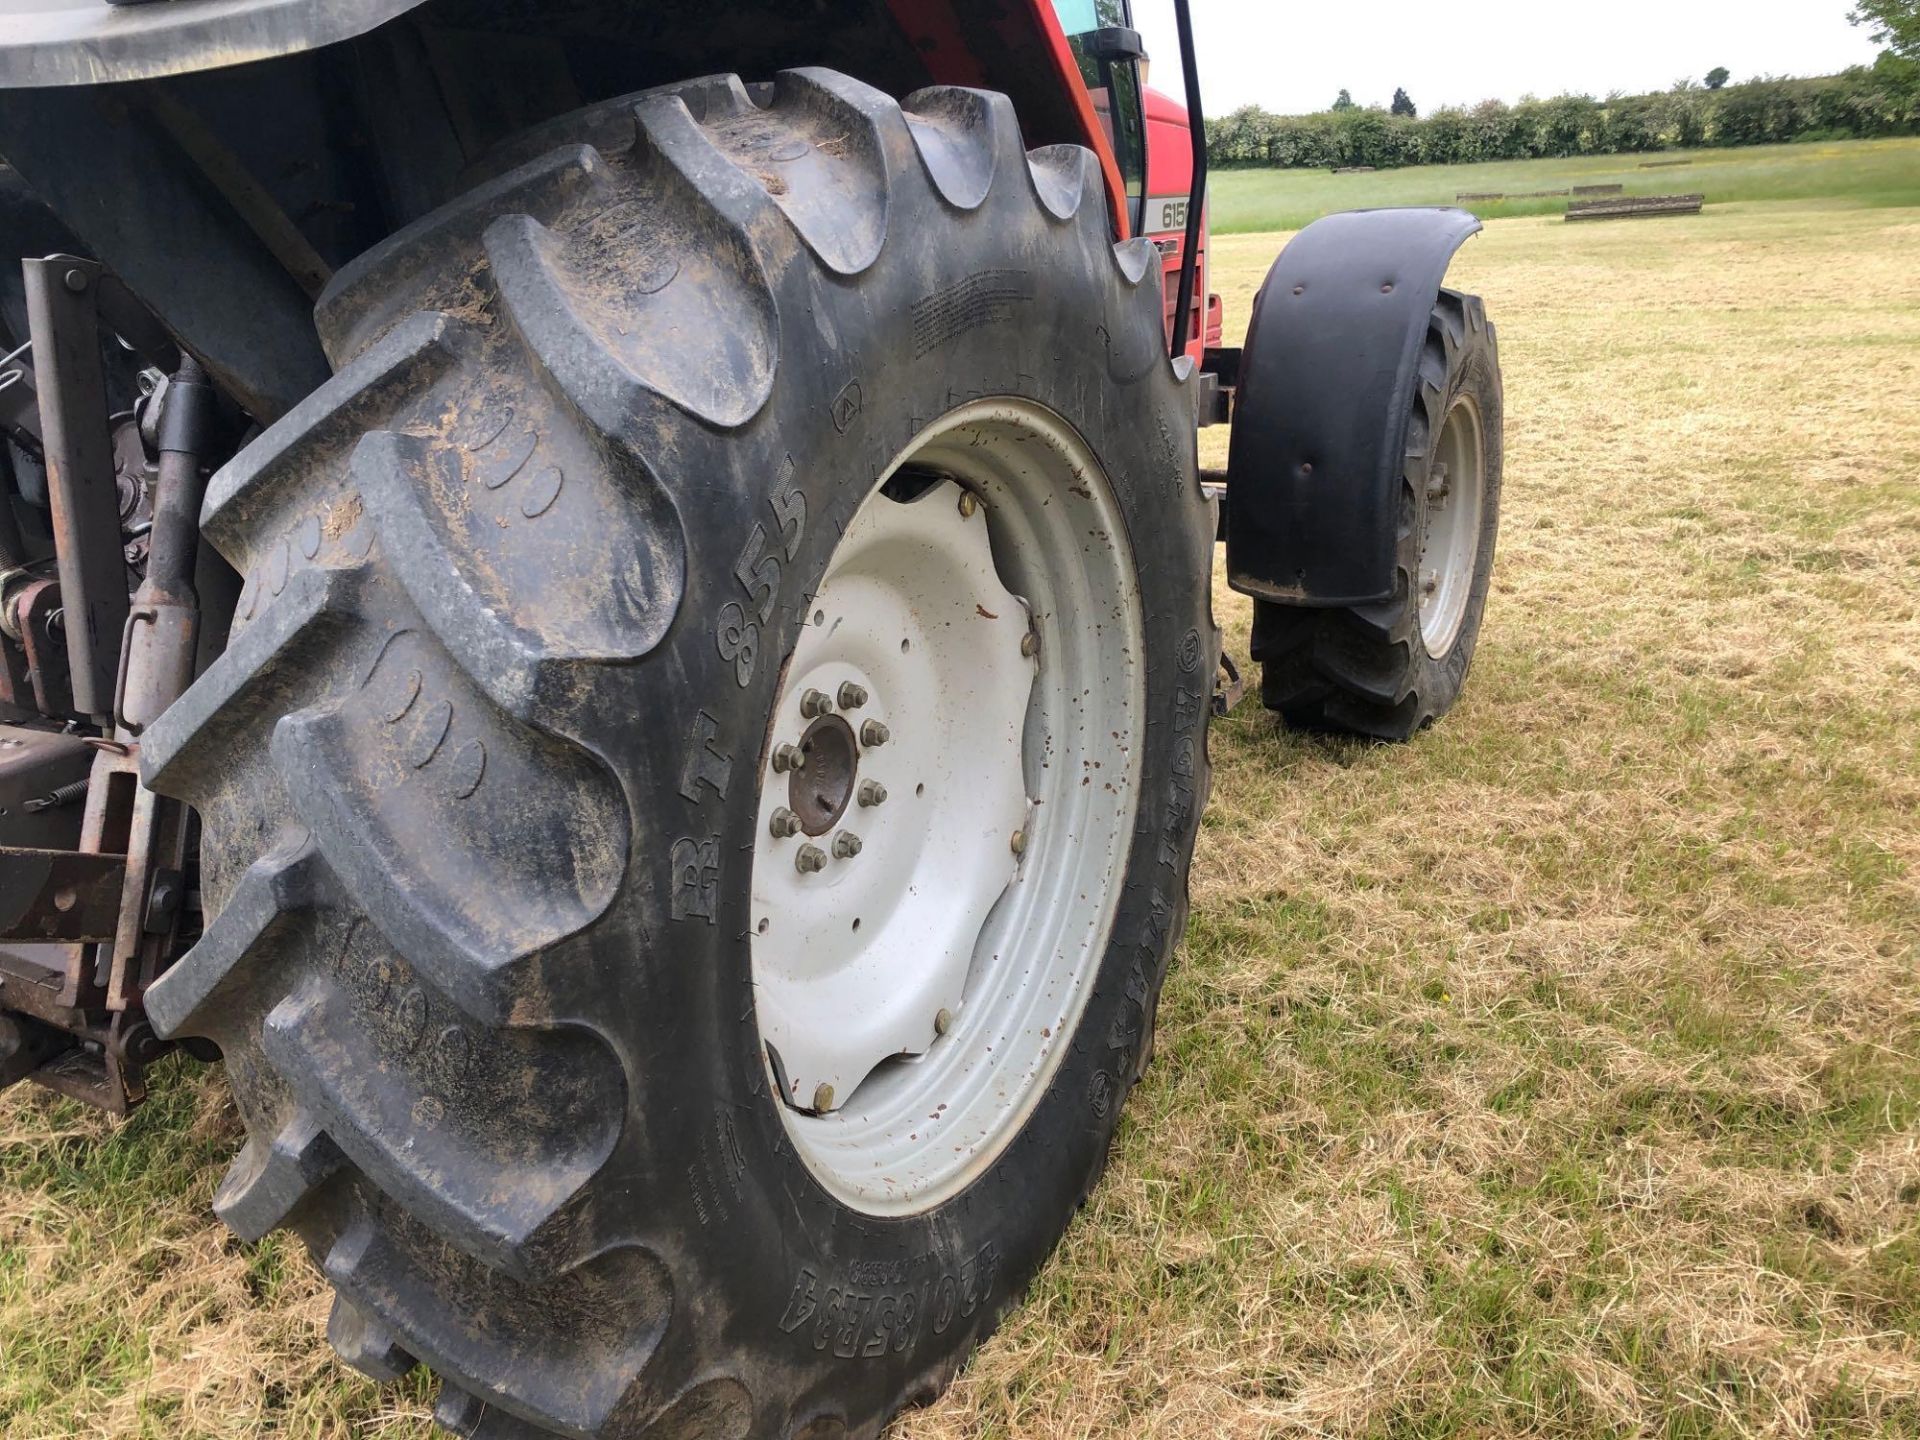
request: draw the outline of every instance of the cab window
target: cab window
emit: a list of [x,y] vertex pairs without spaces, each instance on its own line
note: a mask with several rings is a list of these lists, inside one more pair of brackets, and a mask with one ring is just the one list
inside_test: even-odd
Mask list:
[[1146,176],[1146,132],[1139,63],[1132,59],[1114,57],[1099,42],[1103,31],[1132,28],[1129,0],[1054,0],[1056,12],[1075,56],[1095,110],[1113,148],[1127,195],[1133,233],[1139,233],[1142,227]]

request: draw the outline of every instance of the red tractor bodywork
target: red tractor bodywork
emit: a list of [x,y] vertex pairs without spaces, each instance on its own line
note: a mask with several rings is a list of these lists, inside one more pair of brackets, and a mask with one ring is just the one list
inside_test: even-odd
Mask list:
[[[1087,89],[1079,65],[1050,0],[1020,0],[998,5],[956,5],[950,0],[887,0],[887,9],[920,54],[936,82],[1002,90],[1012,96],[1033,143],[1067,139],[1091,147],[1101,160],[1117,239],[1131,235],[1131,208],[1106,115]],[[1146,178],[1142,232],[1161,250],[1169,340],[1176,334],[1175,310],[1193,173],[1189,121],[1186,109],[1171,96],[1143,86],[1146,133]],[[1220,345],[1223,316],[1219,297],[1208,292],[1206,226],[1203,218],[1198,277],[1187,325],[1187,352],[1198,365],[1207,347]],[[1073,127],[1071,135],[1059,133],[1063,123]]]
[[[1188,113],[1176,100],[1156,90],[1145,90],[1147,133],[1147,193],[1143,233],[1152,238],[1161,252],[1164,271],[1166,322],[1170,340],[1175,336],[1177,296],[1193,170]],[[1209,226],[1203,207],[1196,286],[1186,325],[1186,352],[1199,364],[1206,348],[1220,345],[1224,315],[1219,295],[1209,293]]]
[[[952,0],[885,0],[888,11],[921,56],[935,83],[1002,90],[1014,99],[1031,139],[1045,131],[1049,140],[1086,144],[1100,157],[1119,239],[1129,235],[1125,189],[1113,147],[1099,118],[1051,0],[1012,0],[1008,3],[955,5]],[[1027,97],[1047,97],[1036,106]]]

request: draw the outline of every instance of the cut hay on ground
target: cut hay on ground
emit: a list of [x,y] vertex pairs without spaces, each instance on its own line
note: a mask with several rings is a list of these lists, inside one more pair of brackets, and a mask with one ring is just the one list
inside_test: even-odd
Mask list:
[[[1033,1292],[943,1401],[902,1421],[901,1438],[1920,1435],[1920,976],[1920,754],[1920,211],[1738,206],[1648,229],[1499,221],[1465,253],[1455,279],[1484,293],[1501,331],[1509,416],[1507,515],[1497,587],[1466,704],[1411,749],[1284,736],[1252,707],[1214,730],[1215,788],[1197,862],[1193,924],[1166,995],[1157,1058],[1127,1117],[1109,1174]],[[233,1243],[205,1207],[237,1134],[215,1080],[167,1073],[151,1106],[121,1129],[25,1090],[0,1096],[0,1431],[15,1440],[83,1434],[183,1437],[425,1435],[423,1391],[385,1397],[323,1356],[321,1287],[292,1245]],[[1244,235],[1216,242],[1217,282],[1238,322],[1279,239]],[[1244,655],[1248,607],[1221,586],[1215,600],[1232,645]]]

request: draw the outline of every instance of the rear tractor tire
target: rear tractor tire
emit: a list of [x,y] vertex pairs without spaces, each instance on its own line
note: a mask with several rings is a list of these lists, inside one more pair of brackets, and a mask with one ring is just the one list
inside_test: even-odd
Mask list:
[[1483,620],[1496,544],[1502,473],[1502,389],[1495,332],[1478,297],[1443,289],[1429,321],[1409,428],[1402,484],[1394,592],[1386,601],[1351,607],[1310,608],[1255,601],[1250,656],[1262,665],[1262,701],[1294,728],[1405,741],[1450,710],[1462,691]]
[[1080,148],[1025,150],[1004,97],[940,88],[897,102],[838,74],[796,70],[753,96],[731,76],[640,94],[542,129],[507,171],[343,269],[317,309],[336,375],[214,478],[203,528],[245,579],[229,649],[145,737],[147,781],[202,815],[206,934],[147,997],[160,1029],[218,1040],[249,1138],[214,1202],[240,1236],[297,1230],[338,1292],[327,1333],[347,1361],[383,1381],[425,1364],[441,1378],[440,1422],[467,1436],[871,1437],[901,1408],[934,1397],[1023,1291],[1101,1171],[1122,1102],[1144,1063],[1163,971],[1186,918],[1186,872],[1208,784],[1204,726],[1218,643],[1207,604],[1211,530],[1197,478],[1188,369],[1166,357],[1152,243],[1111,244],[1099,164]]

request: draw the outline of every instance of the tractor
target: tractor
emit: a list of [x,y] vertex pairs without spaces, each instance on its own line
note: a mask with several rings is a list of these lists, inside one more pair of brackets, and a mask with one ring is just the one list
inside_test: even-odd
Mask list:
[[[346,1362],[382,1382],[430,1369],[442,1425],[467,1437],[867,1437],[939,1393],[1025,1290],[1100,1176],[1125,1098],[1145,1070],[1209,781],[1207,728],[1243,691],[1210,612],[1213,558],[1252,603],[1260,698],[1290,726],[1407,740],[1460,694],[1486,601],[1501,490],[1502,395],[1494,332],[1478,299],[1442,285],[1476,219],[1450,208],[1335,214],[1286,244],[1234,349],[1209,286],[1204,127],[1188,4],[1177,0],[1176,96],[1155,92],[1127,0],[0,0],[0,1085],[23,1080],[125,1115],[163,1053],[221,1062],[248,1135],[213,1204],[243,1240],[294,1230],[337,1293],[326,1334]],[[1232,425],[1225,472],[1198,468],[1198,429]]]

